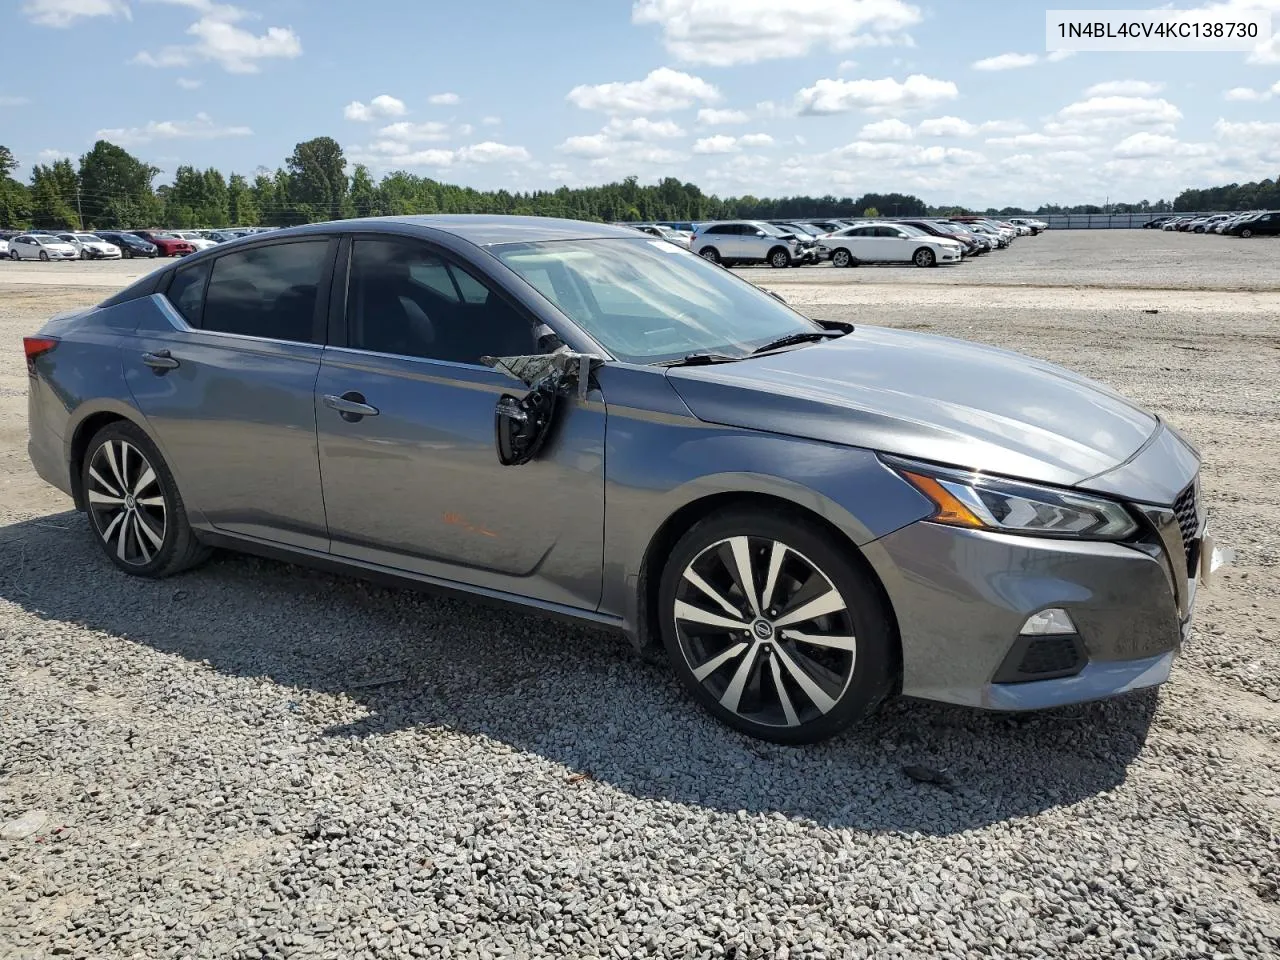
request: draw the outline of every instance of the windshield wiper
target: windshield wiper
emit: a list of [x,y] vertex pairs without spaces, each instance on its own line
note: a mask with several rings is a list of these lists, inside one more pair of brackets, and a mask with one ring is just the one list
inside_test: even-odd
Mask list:
[[663,362],[657,365],[668,367],[705,365],[728,362],[734,362],[744,358],[740,356],[734,356],[705,352],[695,352],[676,359]]
[[784,347],[819,340],[843,336],[848,331],[836,330],[825,330],[790,334],[769,342],[752,350],[752,356]]

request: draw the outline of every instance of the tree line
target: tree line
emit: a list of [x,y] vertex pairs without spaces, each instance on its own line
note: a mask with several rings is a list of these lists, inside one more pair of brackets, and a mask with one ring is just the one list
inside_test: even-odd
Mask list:
[[930,206],[916,195],[868,193],[858,197],[719,197],[703,193],[695,184],[669,177],[656,184],[642,185],[635,176],[600,186],[524,192],[481,191],[397,170],[376,181],[366,166],[357,164],[349,175],[341,146],[330,137],[318,137],[300,143],[274,174],[261,169],[251,177],[185,165],[177,168],[172,184],[153,185],[160,171],[117,145],[101,139],[74,164],[68,158],[35,165],[26,184],[11,176],[18,166],[9,150],[0,145],[0,229],[101,229],[161,226],[174,228],[290,225],[358,216],[458,213],[537,215],[600,221],[689,221],[723,219],[780,219],[810,217],[952,215],[971,212],[1005,216],[1056,213],[1155,213],[1173,210],[1224,210],[1280,207],[1280,184],[1271,180],[1182,192],[1173,202],[1071,206],[1043,205],[1035,210],[1011,207],[974,210],[954,205]]

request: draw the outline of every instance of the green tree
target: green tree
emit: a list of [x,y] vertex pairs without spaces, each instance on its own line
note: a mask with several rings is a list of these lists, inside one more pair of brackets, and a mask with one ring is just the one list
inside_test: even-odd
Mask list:
[[24,229],[30,226],[30,197],[26,186],[12,177],[12,173],[19,166],[10,149],[0,144],[0,228],[11,229]]
[[377,185],[373,180],[367,167],[362,164],[356,164],[351,179],[349,194],[350,203],[353,214],[359,217],[374,216],[382,214],[380,192]]
[[303,221],[335,219],[340,216],[347,190],[346,163],[341,146],[331,137],[318,137],[297,144],[292,155],[286,161],[289,178],[289,195],[295,212]]
[[241,174],[232,174],[228,183],[228,221],[231,226],[251,226],[259,224],[261,217],[253,190]]
[[876,207],[872,206],[873,207],[868,207],[863,210],[862,216],[872,218],[880,217],[881,215]]
[[75,206],[78,187],[78,178],[68,159],[61,159],[48,166],[36,164],[32,169],[30,194],[31,218],[34,226],[43,229],[78,229],[80,225]]
[[158,168],[142,162],[120,147],[105,140],[98,140],[90,151],[81,157],[79,173],[84,217],[87,225],[102,228],[112,227],[123,228],[151,225],[162,218],[163,208],[152,188],[152,181],[159,172]]

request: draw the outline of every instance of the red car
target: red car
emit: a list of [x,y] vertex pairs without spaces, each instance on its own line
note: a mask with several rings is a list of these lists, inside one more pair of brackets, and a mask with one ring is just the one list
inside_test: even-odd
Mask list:
[[131,231],[132,235],[139,237],[153,244],[157,247],[160,256],[168,257],[173,256],[184,256],[195,252],[194,246],[189,242],[169,232],[153,230],[140,230],[138,231]]

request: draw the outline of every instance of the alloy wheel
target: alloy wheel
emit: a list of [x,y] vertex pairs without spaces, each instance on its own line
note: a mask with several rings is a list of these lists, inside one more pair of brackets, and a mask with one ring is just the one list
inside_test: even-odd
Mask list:
[[934,254],[928,249],[922,248],[915,253],[914,258],[915,264],[919,267],[928,267],[933,266],[935,259]]
[[733,536],[708,545],[685,567],[676,590],[673,616],[677,642],[694,677],[722,707],[750,722],[771,727],[797,727],[823,716],[837,705],[855,675],[856,647],[852,616],[847,603],[830,578],[815,563],[785,543],[765,537]]
[[841,249],[836,251],[832,255],[832,262],[833,266],[840,268],[848,267],[851,263],[852,258],[848,251]]
[[770,259],[771,266],[775,268],[784,268],[789,266],[790,260],[789,256],[784,250],[777,250],[772,255]]
[[90,462],[86,495],[95,530],[122,563],[134,566],[146,566],[163,546],[167,528],[167,510],[156,471],[137,447],[122,439],[109,439],[97,448]]

